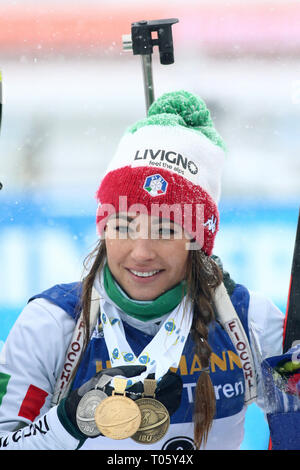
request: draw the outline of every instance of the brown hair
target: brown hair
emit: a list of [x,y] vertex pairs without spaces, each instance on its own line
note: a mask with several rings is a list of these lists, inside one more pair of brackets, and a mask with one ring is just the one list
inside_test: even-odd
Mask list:
[[194,343],[196,353],[200,361],[202,369],[198,379],[195,391],[194,414],[194,441],[197,448],[206,443],[215,413],[215,395],[209,372],[209,363],[212,350],[208,342],[208,328],[210,323],[214,320],[213,295],[216,288],[222,281],[222,272],[216,263],[209,257],[200,250],[191,250],[189,253],[187,273],[186,277],[188,290],[187,294],[190,298],[194,307],[193,319],[191,333]]
[[[208,372],[210,356],[212,351],[208,343],[208,328],[210,323],[214,320],[213,297],[214,290],[222,281],[222,273],[220,269],[214,261],[200,250],[190,250],[188,258],[186,279],[187,283],[187,294],[194,306],[194,312],[191,333],[195,347],[195,351],[201,364],[202,370],[199,376],[195,391],[194,418],[194,441],[197,448],[206,444],[207,438],[211,427],[215,412],[215,396],[213,386]],[[91,254],[86,257],[84,265],[89,273],[84,277],[81,304],[85,328],[84,351],[89,341],[90,333],[89,317],[92,289],[95,277],[102,267],[106,258],[106,251],[105,242],[100,240]]]

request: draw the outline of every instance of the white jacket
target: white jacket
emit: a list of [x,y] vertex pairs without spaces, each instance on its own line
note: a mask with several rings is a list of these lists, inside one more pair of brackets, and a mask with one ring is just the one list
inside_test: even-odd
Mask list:
[[[58,419],[56,407],[51,408],[50,404],[55,384],[64,364],[66,351],[71,339],[75,324],[74,320],[61,308],[44,299],[35,299],[26,305],[14,325],[0,354],[0,449],[27,449],[70,450],[78,448],[78,441],[68,433]],[[256,293],[250,293],[250,300],[248,318],[249,329],[256,332],[263,358],[281,354],[284,316],[268,299]],[[246,406],[241,412],[226,418],[215,420],[208,438],[206,449],[238,449],[243,441]],[[102,437],[87,439],[81,449],[145,449],[149,450],[162,448],[160,442],[149,446],[142,446],[131,439],[115,441]],[[170,442],[177,436],[188,436],[193,439],[193,423],[171,425],[165,439]],[[125,315],[128,323],[141,330],[155,329],[155,321],[141,322]],[[263,405],[262,393],[259,386],[259,404]],[[18,416],[22,407],[22,416]]]

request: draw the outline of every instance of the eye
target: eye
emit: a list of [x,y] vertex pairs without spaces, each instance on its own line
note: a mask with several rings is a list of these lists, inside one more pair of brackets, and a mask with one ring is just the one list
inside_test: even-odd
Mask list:
[[125,222],[120,222],[116,220],[112,220],[108,225],[108,231],[107,233],[108,237],[116,239],[121,238],[127,238],[130,231],[130,229],[129,225]]
[[175,233],[174,230],[168,227],[169,228],[164,227],[160,227],[162,228],[159,228],[159,233],[162,235],[170,235]]
[[116,225],[115,228],[116,231],[120,233],[128,233],[129,229],[128,225]]
[[167,226],[161,226],[163,227],[159,227],[158,232],[160,238],[167,239],[172,239],[177,232],[176,231],[173,227]]

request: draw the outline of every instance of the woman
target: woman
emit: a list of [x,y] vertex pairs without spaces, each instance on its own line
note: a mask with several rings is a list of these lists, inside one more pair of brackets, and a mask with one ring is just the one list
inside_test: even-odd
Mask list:
[[165,94],[151,106],[148,117],[132,126],[123,137],[98,191],[97,227],[100,238],[98,246],[89,259],[88,272],[82,283],[56,286],[32,298],[13,327],[2,353],[0,376],[0,413],[1,447],[9,449],[74,449],[78,448],[113,449],[238,449],[242,441],[246,406],[256,398],[262,403],[259,362],[266,356],[281,354],[283,315],[271,302],[235,283],[223,272],[212,256],[214,241],[219,225],[218,203],[225,145],[212,124],[209,112],[202,100],[186,91]]

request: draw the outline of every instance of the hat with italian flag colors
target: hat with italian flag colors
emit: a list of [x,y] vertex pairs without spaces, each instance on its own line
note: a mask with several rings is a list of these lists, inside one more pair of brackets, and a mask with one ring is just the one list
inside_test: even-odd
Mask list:
[[201,98],[189,92],[181,90],[164,94],[153,103],[148,110],[148,116],[129,127],[121,139],[111,162],[96,194],[98,202],[96,221],[99,235],[102,236],[107,219],[112,213],[143,209],[150,215],[157,215],[180,224],[192,240],[208,255],[212,254],[215,237],[219,226],[218,202],[220,198],[222,169],[226,150],[224,142],[214,127],[209,111]]

